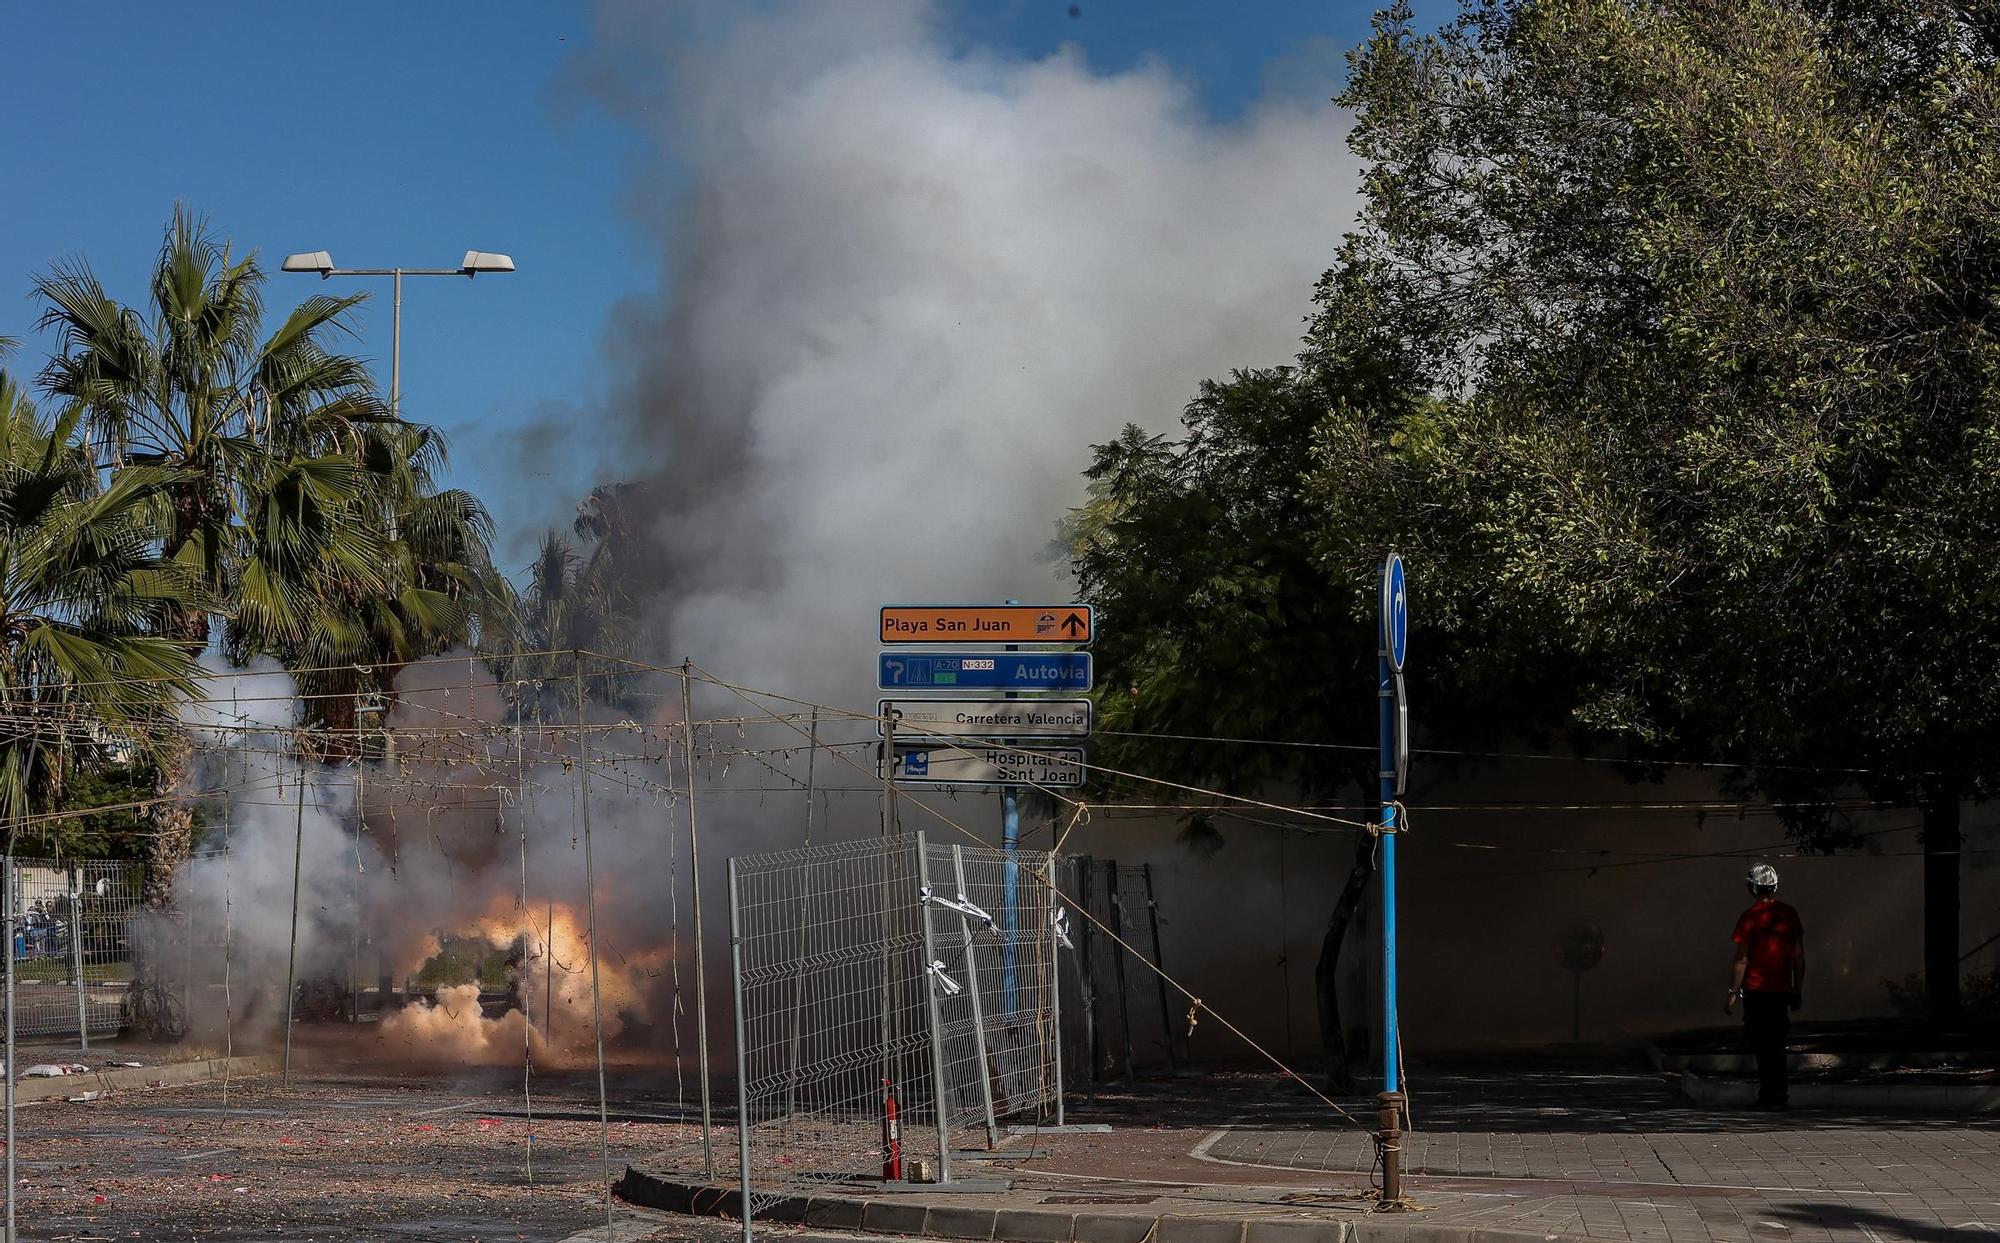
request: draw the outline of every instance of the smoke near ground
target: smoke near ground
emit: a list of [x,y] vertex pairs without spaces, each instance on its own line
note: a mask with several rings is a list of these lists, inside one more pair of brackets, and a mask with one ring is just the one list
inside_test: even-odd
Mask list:
[[1065,593],[1066,572],[1049,551],[1058,518],[1079,500],[1089,447],[1131,422],[1166,431],[1202,378],[1291,358],[1313,282],[1353,217],[1357,176],[1338,112],[1322,99],[1274,101],[1231,125],[1206,120],[1188,85],[1161,66],[1099,74],[1075,48],[1032,62],[952,46],[937,9],[900,5],[782,5],[746,17],[726,8],[605,8],[591,59],[577,68],[585,89],[649,133],[659,164],[640,176],[634,199],[668,255],[655,303],[625,308],[611,352],[612,399],[570,420],[628,451],[606,477],[642,480],[644,558],[631,569],[653,608],[670,658],[689,653],[712,670],[802,696],[868,705],[874,608],[884,602],[1035,600]]
[[147,925],[154,956],[176,972],[187,961],[190,1031],[205,1044],[255,1046],[282,1033],[287,974],[299,980],[301,1005],[339,1008],[386,977],[401,992],[447,944],[490,961],[505,989],[504,1014],[482,1011],[479,986],[467,982],[425,989],[404,1009],[364,1004],[383,1013],[366,1035],[376,1056],[466,1064],[519,1062],[528,1041],[538,1065],[580,1064],[593,1056],[594,1018],[582,804],[588,797],[596,878],[598,970],[606,1040],[627,1059],[662,1060],[673,1052],[679,933],[679,848],[664,831],[674,807],[664,763],[670,746],[664,728],[599,712],[591,718],[589,775],[577,761],[583,743],[574,727],[514,730],[487,666],[465,656],[406,668],[365,760],[350,738],[301,730],[294,683],[278,668],[213,669],[207,698],[183,711],[200,750],[192,791],[205,797],[204,845],[177,885],[177,904],[196,929],[190,954],[174,920]]

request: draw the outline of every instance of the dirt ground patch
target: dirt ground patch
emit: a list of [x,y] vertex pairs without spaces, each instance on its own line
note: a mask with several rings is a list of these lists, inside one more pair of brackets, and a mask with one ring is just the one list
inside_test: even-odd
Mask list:
[[[537,1078],[532,1124],[524,1109],[519,1072],[428,1068],[396,1072],[300,1071],[288,1090],[275,1075],[236,1083],[224,1106],[220,1085],[115,1094],[92,1102],[52,1102],[21,1109],[18,1122],[19,1221],[24,1238],[55,1240],[232,1240],[369,1238],[483,1240],[556,1240],[602,1220],[603,1173],[594,1076],[570,1073]],[[626,1076],[613,1086],[610,1169],[614,1177],[628,1156],[699,1144],[699,1127],[679,1121],[674,1087],[647,1073]]]

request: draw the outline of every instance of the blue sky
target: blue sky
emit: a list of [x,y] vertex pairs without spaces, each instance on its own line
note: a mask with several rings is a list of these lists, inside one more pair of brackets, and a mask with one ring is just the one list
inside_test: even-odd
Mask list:
[[[0,335],[27,338],[9,368],[31,374],[40,364],[28,282],[58,257],[84,256],[115,296],[137,302],[163,224],[177,199],[192,203],[240,247],[259,250],[271,271],[288,251],[327,249],[342,266],[454,266],[466,248],[512,253],[520,272],[507,277],[405,283],[404,414],[443,426],[454,443],[455,479],[488,498],[511,554],[611,465],[597,461],[587,435],[569,459],[544,462],[549,492],[526,496],[512,479],[515,428],[603,392],[601,340],[619,299],[658,295],[662,232],[628,217],[629,191],[652,144],[566,85],[565,69],[592,41],[592,8],[582,3],[358,3],[338,5],[188,4],[48,5],[11,7],[5,25],[15,55],[0,80],[0,154],[10,188],[0,215],[0,298]],[[946,4],[946,32],[956,46],[1036,59],[1074,42],[1100,72],[1158,59],[1188,81],[1211,116],[1235,118],[1268,90],[1310,89],[1366,31],[1370,5],[1338,3],[1204,3],[1197,0],[1080,0],[1074,17],[1068,0]],[[386,386],[391,318],[386,280],[359,316],[357,351],[377,361]],[[316,277],[273,274],[267,297],[278,306],[315,291]]]

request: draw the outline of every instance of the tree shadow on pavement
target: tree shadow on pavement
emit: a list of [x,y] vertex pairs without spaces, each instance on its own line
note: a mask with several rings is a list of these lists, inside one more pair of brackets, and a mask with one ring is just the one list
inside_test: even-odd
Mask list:
[[[1874,1110],[1795,1110],[1779,1113],[1694,1105],[1678,1094],[1670,1077],[1644,1068],[1557,1070],[1542,1063],[1526,1070],[1484,1065],[1475,1070],[1412,1066],[1405,1088],[1409,1096],[1412,1128],[1417,1133],[1609,1134],[1657,1133],[1726,1134],[1951,1127],[2000,1130],[2000,1116],[1976,1114]],[[1094,1106],[1070,1097],[1078,1121],[1108,1121],[1184,1127],[1226,1126],[1235,1130],[1314,1131],[1352,1126],[1303,1086],[1278,1075],[1232,1072],[1100,1086]],[[1372,1096],[1336,1097],[1348,1114],[1372,1130],[1377,1110]]]
[[1860,1234],[1870,1239],[1909,1240],[1913,1243],[1991,1243],[2000,1227],[1979,1223],[1952,1224],[1941,1222],[1916,1221],[1888,1212],[1844,1205],[1774,1206],[1762,1211],[1772,1217],[1822,1228],[1834,1233]]
[[1516,1074],[1484,1068],[1476,1072],[1437,1071],[1413,1076],[1409,1085],[1415,1130],[1435,1132],[1590,1133],[1676,1132],[1685,1133],[1738,1133],[1934,1127],[1940,1123],[1983,1128],[2000,1127],[2000,1119],[1990,1115],[1921,1111],[1818,1109],[1766,1113],[1747,1109],[1694,1105],[1678,1094],[1670,1077],[1648,1071],[1583,1071],[1572,1073],[1539,1069]]

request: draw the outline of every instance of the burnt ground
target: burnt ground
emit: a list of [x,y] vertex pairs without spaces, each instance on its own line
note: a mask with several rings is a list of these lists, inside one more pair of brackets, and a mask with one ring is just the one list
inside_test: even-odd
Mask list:
[[[113,1094],[97,1101],[24,1105],[18,1115],[19,1223],[23,1239],[76,1241],[121,1240],[558,1240],[603,1221],[604,1168],[600,1161],[594,1073],[564,1072],[536,1076],[533,1126],[524,1114],[520,1068],[431,1068],[406,1069],[298,1068],[289,1089],[274,1075],[233,1083],[225,1108],[220,1084]],[[672,1072],[613,1070],[610,1173],[615,1178],[627,1158],[698,1143],[698,1127],[678,1120]]]

